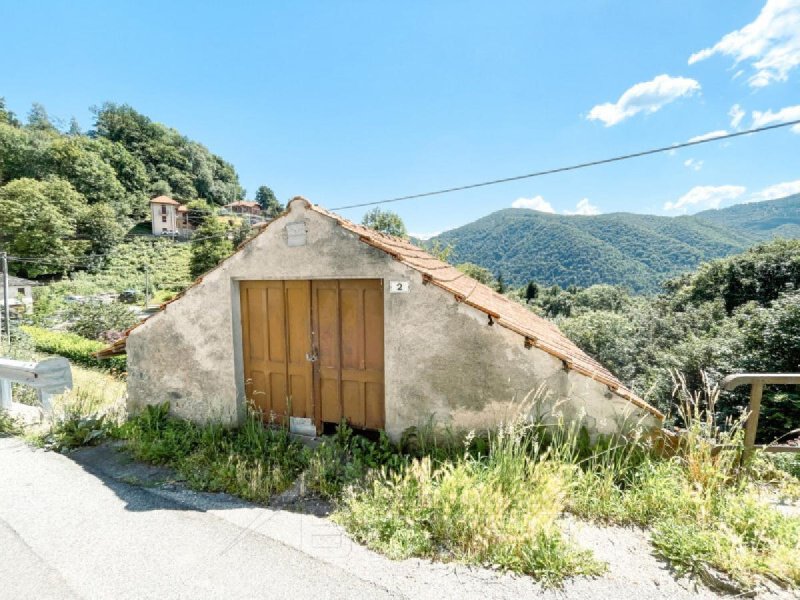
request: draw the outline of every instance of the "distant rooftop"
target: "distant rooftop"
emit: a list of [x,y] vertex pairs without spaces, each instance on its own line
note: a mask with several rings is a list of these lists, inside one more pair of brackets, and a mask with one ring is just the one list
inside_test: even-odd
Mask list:
[[159,204],[176,205],[180,205],[180,203],[173,199],[167,196],[162,195],[154,198],[150,200],[150,204]]
[[8,283],[9,287],[39,286],[38,282],[14,276],[8,276]]

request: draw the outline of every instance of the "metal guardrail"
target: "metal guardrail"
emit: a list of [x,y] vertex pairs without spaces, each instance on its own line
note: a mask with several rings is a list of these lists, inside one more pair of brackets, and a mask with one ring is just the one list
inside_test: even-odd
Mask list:
[[51,396],[62,393],[72,388],[72,375],[69,361],[61,357],[55,357],[36,362],[29,362],[0,358],[0,409],[10,410],[12,406],[12,383],[22,384],[33,388],[37,391],[42,406],[46,412],[50,412],[52,408],[50,400]]
[[[729,375],[722,379],[720,386],[725,390],[730,391],[747,384],[751,387],[749,407],[749,414],[746,422],[744,444],[747,449],[755,448],[755,440],[759,417],[764,385],[800,385],[800,373],[744,373]],[[800,452],[800,447],[785,445],[766,445],[761,448],[767,452]]]

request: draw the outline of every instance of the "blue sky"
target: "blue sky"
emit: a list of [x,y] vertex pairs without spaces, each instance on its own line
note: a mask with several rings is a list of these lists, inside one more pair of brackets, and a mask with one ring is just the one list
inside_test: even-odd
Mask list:
[[[513,175],[684,141],[698,135],[800,117],[800,0],[628,2],[472,2],[468,1],[346,2],[69,2],[0,0],[0,91],[11,109],[24,116],[36,100],[66,123],[74,115],[85,129],[91,126],[90,106],[107,101],[125,103],[201,142],[234,164],[250,196],[261,183],[271,186],[282,200],[299,194],[330,208]],[[678,214],[800,191],[800,127],[796,132],[785,129],[602,167],[391,205],[414,233],[432,233],[456,226],[513,204],[558,212],[636,212]],[[359,220],[365,209],[342,211],[349,218]]]

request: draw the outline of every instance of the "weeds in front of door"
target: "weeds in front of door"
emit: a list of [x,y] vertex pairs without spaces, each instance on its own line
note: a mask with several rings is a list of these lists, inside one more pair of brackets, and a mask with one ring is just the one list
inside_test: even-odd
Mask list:
[[252,501],[267,502],[274,494],[287,490],[308,464],[308,450],[292,439],[285,429],[272,427],[264,422],[258,414],[250,413],[241,428],[233,429],[214,423],[201,425],[169,417],[169,404],[147,406],[147,407],[120,427],[117,435],[127,440],[129,450],[138,459],[173,467],[191,487],[200,490],[229,493]]
[[377,474],[363,486],[349,489],[335,518],[363,544],[397,559],[418,556],[480,564],[531,575],[548,584],[557,584],[567,576],[600,574],[604,567],[592,558],[591,552],[577,548],[561,531],[558,520],[566,506],[566,498],[572,478],[571,463],[553,460],[555,446],[546,447],[533,435],[534,425],[518,420],[489,437],[487,454],[470,452],[471,440],[468,436],[460,456],[437,461],[428,456],[411,460],[405,469]]

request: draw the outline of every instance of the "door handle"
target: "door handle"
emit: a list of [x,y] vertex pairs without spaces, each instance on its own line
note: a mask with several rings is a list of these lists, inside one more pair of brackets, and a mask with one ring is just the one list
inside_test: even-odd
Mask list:
[[316,352],[312,352],[310,353],[306,353],[305,356],[306,360],[310,362],[316,362],[318,358],[318,356]]

